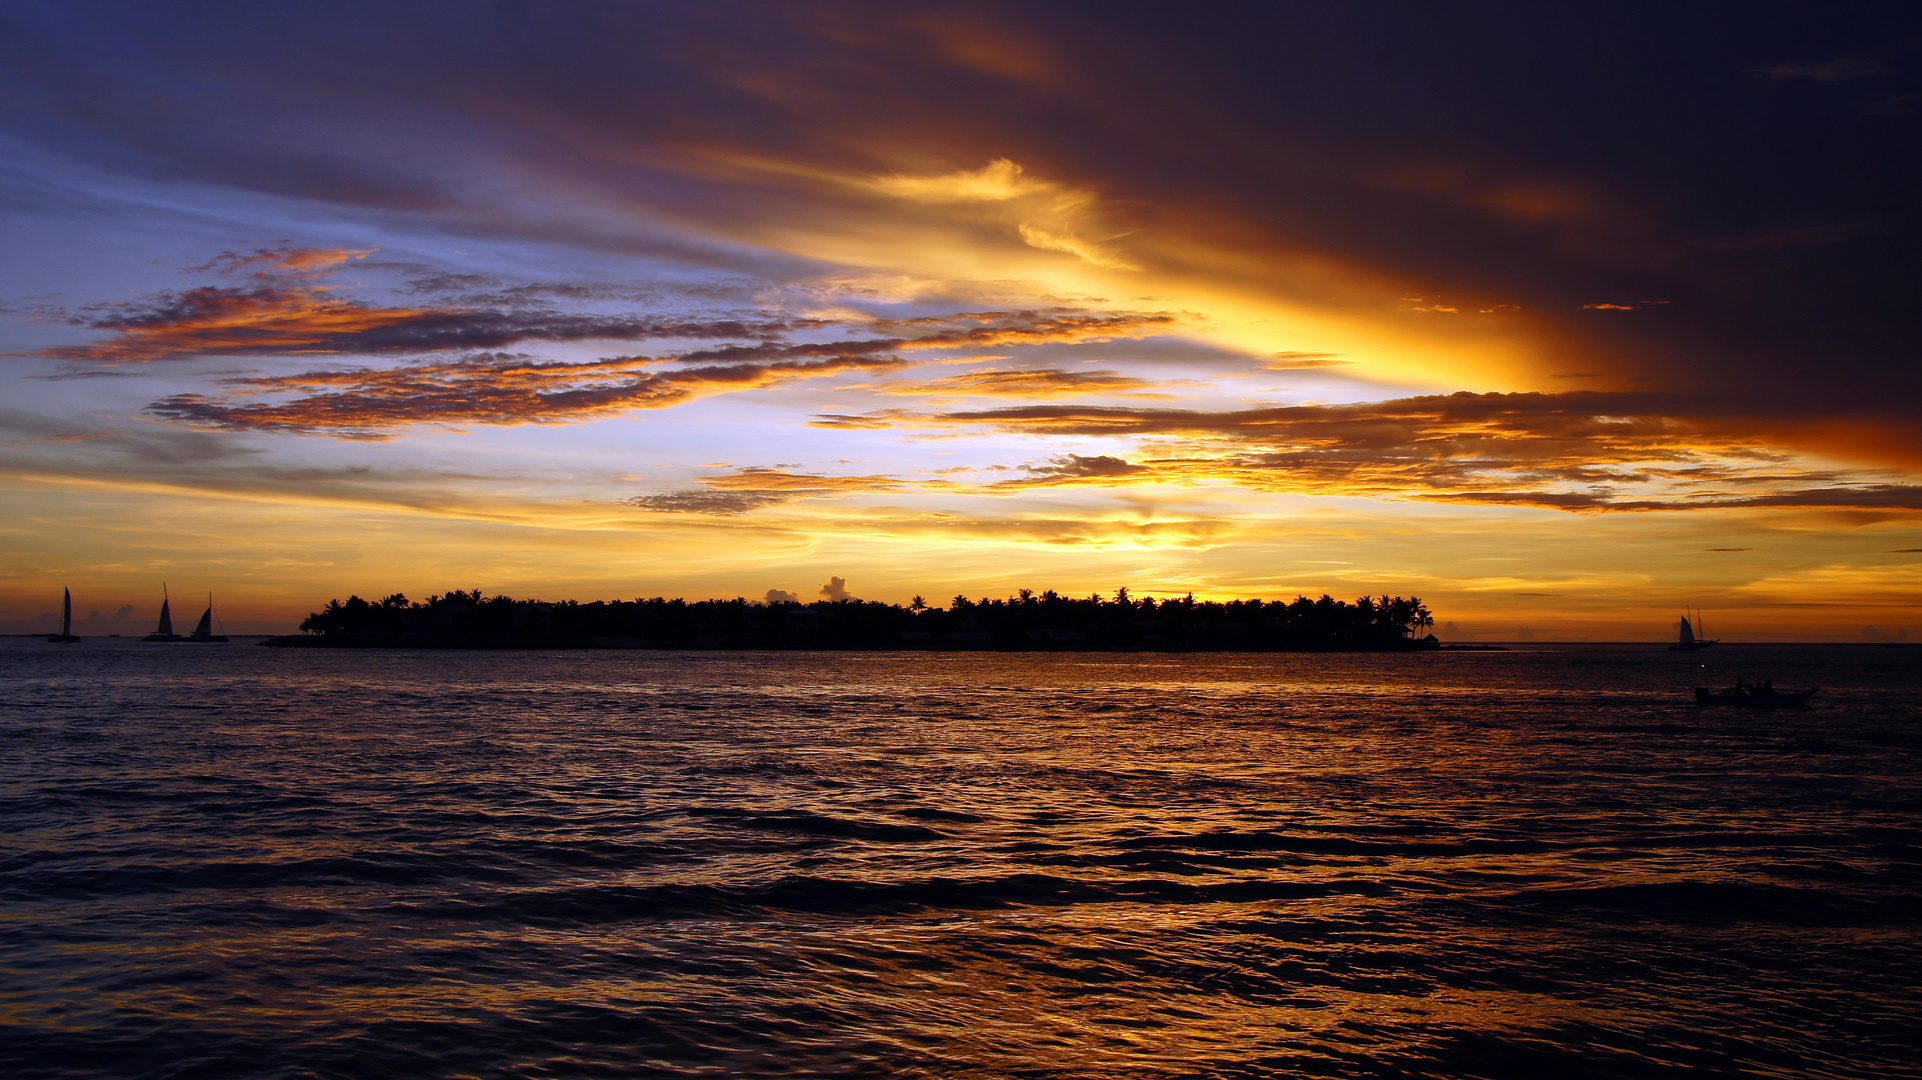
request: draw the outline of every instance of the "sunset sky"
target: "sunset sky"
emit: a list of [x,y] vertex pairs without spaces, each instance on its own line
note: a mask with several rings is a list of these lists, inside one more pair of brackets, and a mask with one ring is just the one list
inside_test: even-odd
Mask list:
[[1684,606],[1705,608],[1711,635],[1750,639],[1922,637],[1922,16],[1914,5],[1702,5],[1069,3],[0,3],[0,531],[0,631],[42,630],[71,586],[82,633],[150,631],[164,583],[193,615],[210,591],[231,632],[285,630],[331,597],[471,589],[551,599],[820,595],[834,576],[861,599],[1006,595],[1018,588],[1210,597],[1417,594],[1462,637],[1662,638]]

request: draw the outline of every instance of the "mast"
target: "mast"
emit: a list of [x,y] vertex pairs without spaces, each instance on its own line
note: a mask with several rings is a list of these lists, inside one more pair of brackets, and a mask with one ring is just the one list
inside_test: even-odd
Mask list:
[[173,635],[170,611],[170,599],[166,593],[166,585],[163,581],[163,604],[156,633],[163,635]]

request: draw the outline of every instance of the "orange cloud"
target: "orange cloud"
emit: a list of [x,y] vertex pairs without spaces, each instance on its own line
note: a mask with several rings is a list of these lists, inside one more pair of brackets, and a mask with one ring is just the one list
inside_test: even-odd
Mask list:
[[1003,207],[995,214],[1012,225],[1024,244],[1035,249],[1071,254],[1097,267],[1122,270],[1140,269],[1121,256],[1112,244],[1115,234],[1094,241],[1079,234],[1093,223],[1098,200],[1095,192],[1033,177],[1018,164],[1006,158],[998,158],[979,169],[920,175],[892,175],[871,178],[866,185],[874,190],[902,199],[929,204],[977,204]]
[[[635,410],[668,407],[708,394],[753,389],[853,370],[892,370],[906,362],[887,356],[843,356],[824,359],[722,364],[666,372],[644,370],[661,362],[658,358],[620,357],[581,363],[544,362],[494,354],[441,363],[235,380],[241,392],[218,398],[195,394],[176,395],[149,405],[150,414],[197,427],[231,430],[262,430],[366,440],[389,439],[397,428],[422,424],[569,424]],[[293,399],[276,403],[239,401],[241,395],[262,392],[297,393]]]
[[874,388],[879,392],[896,395],[935,397],[981,395],[1033,398],[1052,398],[1088,394],[1127,394],[1131,396],[1168,396],[1145,393],[1162,384],[1105,371],[1065,371],[1058,369],[1004,369],[971,372],[936,380],[886,383]]
[[774,318],[755,321],[674,319],[635,315],[594,315],[512,305],[496,308],[446,307],[383,307],[339,298],[319,277],[366,252],[302,249],[276,249],[244,255],[228,253],[199,268],[243,278],[243,285],[202,287],[162,295],[142,304],[97,305],[68,320],[74,324],[113,332],[115,336],[99,344],[49,349],[37,355],[53,358],[121,363],[209,355],[366,354],[494,349],[528,341],[639,340],[653,338],[771,337],[824,324],[814,319]]
[[901,481],[892,477],[876,475],[854,476],[831,476],[820,474],[795,473],[772,467],[744,467],[732,473],[701,478],[701,482],[716,489],[806,492],[811,493],[889,490],[900,487]]
[[[626,505],[657,512],[736,516],[803,498],[825,497],[837,494],[895,490],[903,485],[901,480],[885,476],[840,476],[794,473],[779,468],[747,467],[728,474],[699,478],[704,487],[636,496],[621,500]],[[951,486],[936,481],[931,486]]]
[[1140,460],[1069,455],[1039,466],[1022,466],[1031,476],[998,484],[1005,487],[1075,484],[1224,484],[1262,491],[1534,506],[1576,511],[1635,511],[1768,506],[1903,511],[1922,509],[1922,489],[1875,476],[1798,465],[1791,455],[1719,421],[1687,415],[1686,403],[1647,396],[1579,391],[1560,394],[1453,394],[1352,405],[1300,406],[1221,412],[1048,404],[946,413],[819,417],[823,427],[901,426],[978,427],[1031,435],[1136,439],[1145,450]]
[[[572,423],[633,410],[668,407],[708,394],[753,389],[856,370],[889,371],[909,365],[898,352],[1004,344],[1088,341],[1153,331],[1173,321],[1168,315],[1097,314],[1053,311],[981,312],[873,325],[886,328],[918,330],[922,333],[821,342],[732,344],[661,357],[625,356],[582,362],[547,361],[516,354],[486,353],[438,362],[233,379],[223,395],[180,394],[150,404],[150,414],[198,427],[333,435],[355,439],[382,439],[411,424],[475,424]],[[745,335],[742,323],[647,323],[675,327],[676,336]],[[249,400],[274,395],[293,395],[277,403]],[[669,362],[692,366],[656,371]],[[786,327],[777,320],[757,328]]]

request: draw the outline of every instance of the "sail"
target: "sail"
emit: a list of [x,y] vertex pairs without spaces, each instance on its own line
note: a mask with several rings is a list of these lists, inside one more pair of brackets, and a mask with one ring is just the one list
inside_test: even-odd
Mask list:
[[1687,616],[1682,616],[1680,622],[1680,642],[1683,644],[1691,644],[1696,640],[1689,620]]
[[173,631],[170,613],[170,603],[169,599],[164,599],[156,633],[162,635],[172,635]]
[[212,611],[210,605],[198,621],[192,636],[202,638],[212,636]]
[[63,617],[61,635],[66,636],[71,634],[72,612],[71,596],[70,589],[63,589]]

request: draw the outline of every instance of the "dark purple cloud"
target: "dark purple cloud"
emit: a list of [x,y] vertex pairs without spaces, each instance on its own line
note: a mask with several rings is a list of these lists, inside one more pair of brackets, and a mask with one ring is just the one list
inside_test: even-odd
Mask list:
[[[699,5],[564,3],[399,9],[383,3],[188,6],[77,0],[13,8],[0,28],[0,125],[11,136],[117,173],[307,199],[479,235],[533,237],[715,266],[807,259],[689,242],[564,211],[577,193],[746,236],[786,220],[801,197],[768,182],[685,168],[689,160],[776,160],[844,175],[883,175],[913,163],[968,169],[1001,157],[1102,192],[1145,222],[1211,222],[1258,257],[1307,250],[1422,284],[1428,293],[1516,304],[1558,332],[1580,370],[1624,373],[1766,416],[1789,400],[1804,417],[1836,416],[1835,440],[1898,455],[1922,457],[1922,369],[1913,360],[1922,329],[1921,114],[1917,56],[1922,10],[1908,3],[1823,9],[1724,3],[1613,9],[1521,4],[1167,5],[1146,0],[956,1],[935,11],[874,0],[717,0]],[[400,319],[355,338],[396,348],[483,348],[650,329],[549,318],[525,325],[495,314]],[[475,179],[551,177],[568,196],[518,214]],[[182,295],[187,308],[272,301],[273,297]]]

